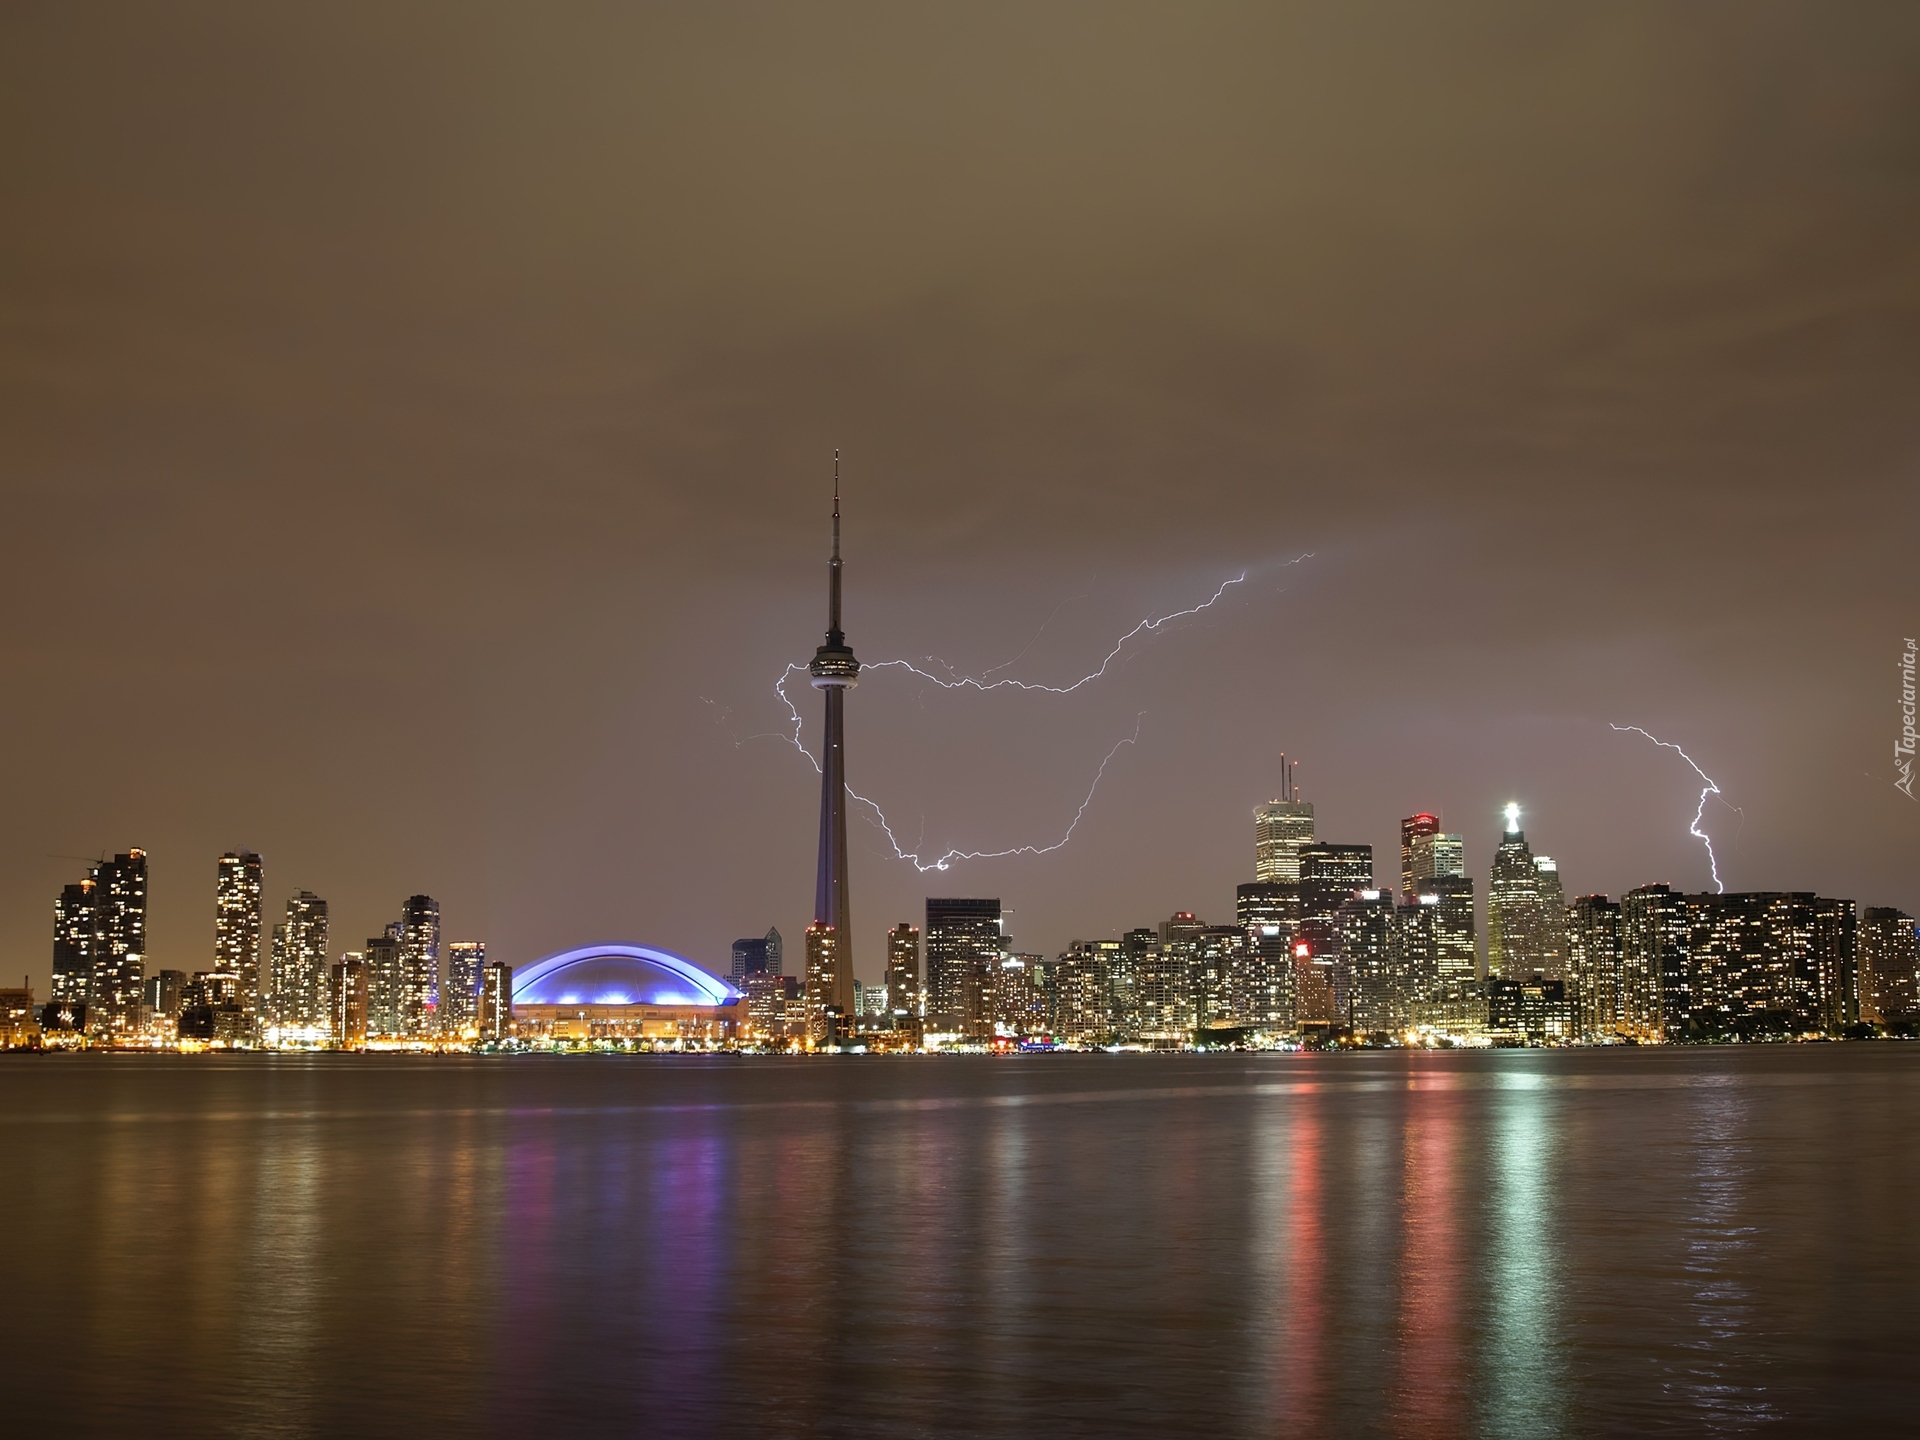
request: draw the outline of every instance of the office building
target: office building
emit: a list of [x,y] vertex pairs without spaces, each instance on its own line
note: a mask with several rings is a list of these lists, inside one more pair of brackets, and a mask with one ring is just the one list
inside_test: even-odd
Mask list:
[[1297,883],[1300,878],[1298,854],[1301,848],[1315,840],[1313,804],[1300,800],[1292,778],[1292,770],[1283,753],[1281,760],[1283,797],[1256,807],[1254,814],[1256,835],[1255,880],[1267,882]]
[[1519,806],[1510,804],[1506,809],[1507,827],[1493,860],[1489,883],[1487,969],[1488,976],[1521,981],[1537,975],[1564,979],[1563,909],[1556,867],[1537,863],[1519,823]]
[[1204,927],[1191,937],[1189,967],[1197,1028],[1242,1028],[1251,979],[1247,962],[1251,950],[1245,931],[1237,925]]
[[1299,854],[1302,919],[1330,924],[1339,907],[1358,892],[1374,889],[1372,846],[1317,843],[1302,848]]
[[95,938],[86,1014],[88,1034],[103,1039],[134,1036],[142,1025],[147,908],[147,858],[145,852],[134,848],[94,867]]
[[768,939],[764,937],[747,937],[733,941],[729,977],[737,989],[743,987],[746,977],[753,974],[767,973],[768,967]]
[[1860,917],[1857,930],[1857,1010],[1859,1021],[1870,1025],[1909,1026],[1920,1020],[1920,958],[1916,954],[1915,918],[1897,909],[1869,906]]
[[896,1014],[918,1018],[923,1014],[920,984],[920,931],[903,920],[888,933],[887,941],[885,983],[888,1008]]
[[999,898],[928,898],[926,902],[926,1033],[983,1038],[992,1032],[988,1005],[993,973],[1002,953],[1002,913]]
[[261,858],[254,852],[243,850],[224,853],[216,863],[216,901],[213,971],[235,975],[237,1003],[251,1014],[259,1014],[263,997],[261,963],[263,916],[263,875]]
[[484,1042],[496,1043],[512,1038],[515,1029],[513,1002],[513,967],[503,962],[495,961],[485,964],[482,973],[479,1016],[480,1039]]
[[432,1034],[438,999],[440,954],[440,918],[438,902],[428,895],[411,895],[404,905],[400,924],[399,1033],[407,1038],[422,1039]]
[[486,962],[484,942],[453,942],[447,946],[447,979],[438,1014],[440,1032],[453,1038],[476,1033],[478,1027],[480,991]]

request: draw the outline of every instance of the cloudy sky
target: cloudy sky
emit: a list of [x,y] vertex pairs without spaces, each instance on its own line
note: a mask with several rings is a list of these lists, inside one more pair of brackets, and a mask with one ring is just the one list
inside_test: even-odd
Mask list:
[[1252,869],[1250,807],[1275,793],[1285,749],[1329,839],[1371,842],[1390,880],[1399,816],[1436,809],[1483,876],[1509,798],[1572,892],[1709,883],[1691,768],[1617,723],[1682,743],[1725,793],[1704,813],[1729,889],[1803,888],[1920,909],[1920,807],[1893,789],[1900,647],[1920,629],[1920,11],[1909,5],[742,6],[18,4],[0,12],[0,754],[0,953],[44,988],[54,895],[90,855],[140,844],[153,856],[152,966],[208,964],[215,856],[238,845],[264,854],[272,912],[298,887],[330,898],[338,950],[377,930],[417,890],[441,898],[450,937],[481,937],[514,963],[589,938],[652,941],[720,966],[732,937],[808,921],[818,787],[774,684],[820,642],[833,449],[844,452],[849,637],[860,657],[1062,686],[1092,671],[1139,620],[1220,600],[1129,641],[1101,679],[1070,695],[951,693],[894,668],[870,672],[849,702],[849,778],[923,854],[1056,843],[1112,754],[1067,846],[923,876],[857,820],[852,881],[859,973],[878,975],[883,931],[935,894],[1000,895],[1020,947],[1047,951],[1190,909],[1220,919]]

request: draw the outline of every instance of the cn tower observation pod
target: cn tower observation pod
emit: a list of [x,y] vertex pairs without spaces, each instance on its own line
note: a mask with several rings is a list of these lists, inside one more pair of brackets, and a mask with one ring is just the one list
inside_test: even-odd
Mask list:
[[732,985],[682,957],[653,947],[602,943],[555,953],[522,968],[513,979],[513,1006],[516,1025],[523,1038],[545,1038],[554,1042],[664,1040],[711,1042],[730,1040],[746,1017],[740,994]]

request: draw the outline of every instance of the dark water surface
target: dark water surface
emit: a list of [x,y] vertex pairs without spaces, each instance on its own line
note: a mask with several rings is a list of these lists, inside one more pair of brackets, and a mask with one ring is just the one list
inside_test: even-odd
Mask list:
[[0,1216],[9,1276],[0,1327],[9,1431],[173,1435],[905,1434],[1529,1435],[1920,1432],[1920,1044],[1667,1051],[1298,1056],[759,1059],[48,1056],[0,1061]]

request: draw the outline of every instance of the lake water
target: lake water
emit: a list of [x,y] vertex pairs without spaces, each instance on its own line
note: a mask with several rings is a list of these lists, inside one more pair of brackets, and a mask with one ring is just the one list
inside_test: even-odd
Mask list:
[[1733,1049],[1412,1054],[777,1059],[44,1056],[0,1059],[0,1208],[8,1276],[0,1332],[10,1433],[193,1435],[1335,1435],[1916,1434],[1920,1422],[1920,1045],[1861,1044]]

